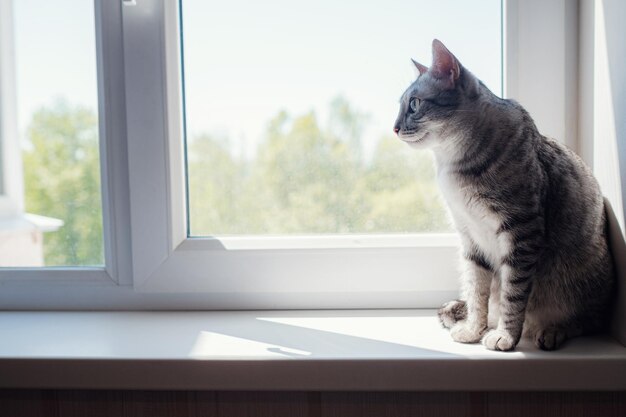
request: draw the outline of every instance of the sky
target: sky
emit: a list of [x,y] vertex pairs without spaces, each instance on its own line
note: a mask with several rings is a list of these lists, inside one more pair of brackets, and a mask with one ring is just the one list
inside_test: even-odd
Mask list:
[[[297,116],[313,109],[323,124],[329,101],[341,94],[359,110],[369,115],[364,141],[371,143],[383,134],[389,134],[397,113],[399,96],[416,76],[409,58],[414,58],[426,65],[430,64],[432,38],[441,39],[464,65],[480,78],[496,93],[500,93],[501,73],[500,0],[318,0],[314,2],[298,0],[183,0],[187,125],[191,138],[204,132],[228,138],[240,152],[250,155],[262,137],[267,121],[282,109]],[[63,98],[70,103],[97,109],[97,87],[94,6],[91,0],[14,0],[19,130],[23,135],[34,110]]]
[[230,0],[226,2],[211,0],[183,0],[183,14],[188,133],[192,137],[203,132],[226,136],[242,146],[254,149],[254,143],[260,140],[268,120],[283,108],[294,116],[314,109],[321,122],[325,121],[328,104],[335,96],[342,95],[359,110],[369,114],[365,142],[370,144],[382,135],[390,133],[398,111],[398,98],[416,76],[410,57],[429,66],[431,59],[431,44],[434,37],[442,40],[462,63],[499,94],[501,76],[500,41],[500,0],[320,0],[312,1],[274,0]]
[[24,144],[25,132],[34,111],[42,107],[50,106],[62,98],[70,104],[85,106],[97,112],[97,77],[94,5],[92,0],[13,0],[15,51],[17,87],[18,127]]

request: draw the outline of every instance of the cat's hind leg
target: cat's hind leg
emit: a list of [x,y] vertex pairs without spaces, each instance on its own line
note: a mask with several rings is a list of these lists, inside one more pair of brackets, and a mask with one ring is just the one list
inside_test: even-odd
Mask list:
[[[542,302],[537,308],[537,295],[535,292],[533,301],[529,307],[524,325],[524,337],[530,338],[536,347],[542,350],[549,351],[558,350],[568,339],[583,335],[586,322],[583,322],[579,319],[571,317],[571,313],[566,309],[561,309],[553,303],[549,304]],[[546,294],[545,290],[537,286],[536,290],[541,291],[541,294]]]
[[[531,338],[537,348],[548,351],[559,349],[563,345],[566,340],[580,336],[584,334],[591,334],[596,333],[601,330],[601,319],[591,320],[587,317],[585,321],[579,318],[548,322],[537,320],[537,315],[533,313],[528,321],[528,329],[525,329],[525,336]],[[595,316],[594,319],[601,316]]]
[[533,338],[534,344],[540,349],[549,351],[558,349],[563,343],[567,338],[567,332],[564,328],[558,327],[547,327],[549,328],[541,329],[536,332]]
[[556,326],[550,326],[540,329],[535,332],[533,337],[533,341],[536,347],[543,350],[550,351],[559,349],[567,339],[579,336],[583,333],[581,328],[576,327]]
[[465,301],[461,300],[454,300],[444,304],[438,311],[438,316],[441,323],[445,328],[451,328],[458,322],[466,319],[467,315],[467,306]]

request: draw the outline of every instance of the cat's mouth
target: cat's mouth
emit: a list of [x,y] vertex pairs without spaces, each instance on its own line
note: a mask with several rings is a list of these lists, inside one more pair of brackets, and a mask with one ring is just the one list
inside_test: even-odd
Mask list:
[[429,132],[424,132],[423,134],[417,135],[413,135],[402,137],[400,137],[401,140],[407,143],[416,143],[422,140],[428,136]]

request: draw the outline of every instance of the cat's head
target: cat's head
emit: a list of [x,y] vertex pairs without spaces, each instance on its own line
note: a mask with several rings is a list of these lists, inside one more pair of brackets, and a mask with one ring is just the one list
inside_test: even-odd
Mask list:
[[400,139],[414,147],[430,147],[439,145],[455,136],[464,125],[464,121],[468,116],[467,111],[472,109],[473,103],[480,93],[479,82],[472,74],[463,67],[452,53],[439,40],[435,39],[432,45],[433,62],[431,66],[427,67],[413,60],[414,64],[418,71],[418,77],[401,96],[399,114],[394,126],[394,131]]

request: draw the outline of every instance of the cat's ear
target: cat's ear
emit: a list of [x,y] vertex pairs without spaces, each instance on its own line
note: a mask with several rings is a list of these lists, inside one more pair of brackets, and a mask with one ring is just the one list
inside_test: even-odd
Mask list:
[[425,66],[419,63],[413,59],[411,59],[412,62],[419,72],[419,75],[422,75],[428,71],[428,67]]
[[433,62],[431,67],[431,71],[436,78],[449,80],[452,86],[460,75],[460,69],[459,64],[456,58],[445,46],[441,41],[434,39],[432,44]]

